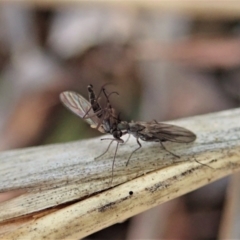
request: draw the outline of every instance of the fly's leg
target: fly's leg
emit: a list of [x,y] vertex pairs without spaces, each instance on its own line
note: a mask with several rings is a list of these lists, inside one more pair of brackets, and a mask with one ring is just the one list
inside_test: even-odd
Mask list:
[[90,104],[91,102],[91,106],[88,110],[83,117],[83,119],[89,118],[92,116],[88,116],[89,111],[92,109],[93,109],[93,110],[99,118],[101,117],[102,113],[102,109],[99,103],[101,93],[102,93],[103,91],[106,96],[105,89],[104,87],[110,83],[107,83],[103,85],[100,90],[96,98],[93,88],[92,84],[88,85],[89,98]]
[[130,137],[130,135],[129,133],[126,141],[125,139],[125,142],[122,144],[125,144],[129,141]]
[[82,119],[86,119],[91,118],[98,115],[100,113],[104,111],[102,109],[95,112],[94,114],[90,115],[88,114],[89,112],[92,108],[93,107],[90,107],[83,117],[82,118]]
[[[114,94],[120,95],[116,92],[113,92],[108,95],[107,94],[105,89],[104,86],[108,84],[105,84],[101,89],[95,101],[98,105],[98,109],[96,112],[93,107],[93,103],[91,103],[91,107],[88,110],[83,117],[83,119],[91,118],[92,117],[97,116],[99,119],[100,120],[96,128],[97,130],[103,122],[105,120],[110,118],[111,117],[117,120],[113,114],[112,115],[113,110],[111,105],[109,101],[109,97],[110,95],[116,93]],[[103,92],[107,100],[107,105],[105,108],[101,108],[101,107],[98,102],[100,100],[100,96],[101,92]],[[88,114],[91,109],[94,111],[94,114],[90,115]]]
[[208,167],[212,169],[214,169],[214,168],[206,164],[204,164],[198,161],[194,158],[194,161],[201,165]]
[[115,161],[118,148],[119,144],[119,143],[123,143],[124,141],[121,139],[116,139],[107,138],[103,139],[100,140],[104,140],[111,140],[111,141],[107,149],[104,153],[97,157],[98,158],[102,156],[108,151],[110,147],[113,142],[113,141],[117,141],[117,144],[113,160],[112,167],[112,173],[111,180],[110,184],[112,184],[113,178],[113,174]]
[[[101,157],[107,153],[109,149],[113,142],[113,141],[117,141],[119,145],[119,143],[123,143],[125,142],[121,139],[115,139],[109,138],[105,138],[100,140],[111,140],[111,141],[106,150],[106,151],[94,159],[97,159]],[[115,159],[115,156],[114,157]]]
[[124,135],[128,134],[128,136],[127,140],[126,140],[122,142],[121,141],[121,145],[125,145],[128,141],[130,137],[130,133],[129,135],[128,131],[123,131],[122,134],[123,137]]
[[[181,157],[173,153],[166,149],[166,148],[160,140],[160,144],[164,150],[168,152],[174,156],[178,158],[179,158]],[[194,158],[194,161],[201,165],[208,167],[212,169],[215,169],[210,166],[206,164],[204,164],[198,161]]]
[[164,150],[168,152],[175,157],[179,158],[181,157],[173,153],[166,149],[167,148],[163,145],[162,141],[159,141],[161,146]]
[[119,144],[119,142],[117,142],[117,144],[115,152],[113,161],[112,166],[112,173],[110,185],[111,184],[112,186],[113,178],[114,166],[117,152]]
[[[94,159],[97,159],[101,157],[107,153],[114,140],[113,138],[112,140],[108,146],[105,152],[100,155]],[[100,139],[103,140],[105,139]]]
[[139,142],[139,138],[136,139],[138,140],[136,140],[139,146],[139,147],[134,150],[131,154],[127,161],[126,166],[128,165],[131,158],[133,154],[134,153],[142,147],[141,143]]
[[119,93],[117,92],[112,92],[109,94],[106,93],[106,89],[104,88],[102,88],[102,90],[106,98],[107,103],[106,106],[106,111],[107,109],[109,113],[109,117],[111,116],[113,119],[120,122],[119,120],[120,119],[115,116],[115,111],[112,107],[110,103],[109,98],[112,94],[116,94],[119,95]]

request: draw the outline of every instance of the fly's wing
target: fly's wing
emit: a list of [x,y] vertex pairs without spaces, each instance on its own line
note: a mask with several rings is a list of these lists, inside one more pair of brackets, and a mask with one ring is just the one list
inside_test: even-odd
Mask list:
[[177,126],[169,124],[161,123],[157,123],[149,122],[151,123],[138,122],[138,124],[146,126],[145,127],[144,132],[149,133],[153,138],[157,140],[158,139],[161,141],[168,141],[180,143],[187,143],[192,142],[196,139],[196,135],[192,132],[182,127]]
[[[99,118],[96,116],[91,108],[91,104],[83,97],[79,94],[75,92],[69,91],[65,91],[60,94],[60,99],[63,104],[71,111],[81,118],[83,118],[86,114],[86,119],[85,117],[84,119],[87,123],[91,125],[92,128],[96,128],[97,127],[99,122]],[[102,127],[101,124],[98,129],[99,131],[104,133],[105,132]]]

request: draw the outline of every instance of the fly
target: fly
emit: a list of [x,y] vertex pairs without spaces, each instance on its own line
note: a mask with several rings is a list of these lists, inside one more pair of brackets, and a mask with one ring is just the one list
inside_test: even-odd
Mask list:
[[141,148],[142,146],[138,139],[140,139],[144,141],[151,142],[159,142],[160,145],[163,149],[171,154],[176,157],[180,157],[179,156],[167,150],[163,143],[167,141],[179,143],[189,143],[195,141],[196,137],[196,135],[192,132],[182,127],[181,127],[174,125],[162,123],[160,123],[155,120],[148,122],[138,121],[129,123],[125,121],[122,121],[122,122],[118,124],[118,130],[125,131],[124,133],[128,133],[133,135],[135,137],[139,147],[134,150],[129,157],[126,164],[127,166],[133,154]]
[[[60,99],[63,104],[71,111],[81,118],[85,120],[92,128],[96,128],[98,130],[102,133],[108,133],[113,135],[114,139],[110,139],[112,140],[109,145],[105,152],[94,159],[99,158],[105,154],[109,149],[113,141],[117,141],[117,145],[112,166],[112,180],[113,178],[113,174],[114,164],[116,156],[119,143],[125,143],[120,137],[122,136],[122,131],[117,129],[117,125],[121,122],[118,115],[116,117],[116,111],[111,105],[109,99],[110,95],[114,93],[118,95],[118,93],[114,92],[107,94],[104,87],[106,84],[101,88],[100,92],[96,98],[96,96],[92,84],[88,85],[89,101],[88,101],[78,93],[71,91],[65,91],[60,94]],[[104,108],[100,107],[99,98],[102,91],[107,101],[106,107]],[[108,139],[101,139],[103,140],[109,140]]]
[[[120,138],[126,134],[130,134],[135,137],[139,147],[135,149],[130,155],[126,163],[126,167],[128,165],[131,158],[134,153],[139,150],[142,146],[139,140],[150,142],[159,142],[160,146],[166,151],[175,157],[181,157],[169,151],[164,145],[163,142],[169,141],[179,143],[189,143],[195,141],[196,135],[191,131],[179,126],[156,122],[158,121],[154,120],[150,122],[145,122],[141,121],[133,122],[120,121],[117,125],[117,127],[112,131],[113,139],[109,138],[101,139],[102,140],[111,140],[111,141],[106,151],[101,155],[99,157],[105,154],[109,149],[113,141],[117,141],[117,144],[113,160],[112,169],[112,180],[113,178],[113,171],[118,147],[119,143],[123,143],[125,142]],[[199,164],[209,166],[201,163],[196,160]]]
[[100,121],[96,113],[94,113],[92,106],[86,99],[79,94],[75,92],[71,91],[65,91],[60,94],[60,99],[65,106],[71,111],[81,118],[85,120],[92,128],[97,128],[100,132],[105,133],[105,131],[101,123],[99,126]]
[[[110,133],[113,124],[116,124],[117,118],[114,110],[111,106],[109,99],[109,96],[114,93],[119,94],[116,92],[112,92],[108,96],[104,87],[106,84],[102,86],[102,87],[97,97],[96,96],[92,84],[88,85],[88,89],[89,101],[87,101],[84,97],[77,93],[72,91],[65,91],[60,94],[60,99],[65,106],[71,111],[81,118],[85,120],[91,127],[96,129],[103,133]],[[107,100],[107,104],[105,108],[102,108],[99,102],[100,95],[103,92]]]
[[[133,154],[141,148],[142,146],[139,140],[150,142],[159,142],[160,146],[161,147],[175,157],[179,157],[179,156],[171,152],[164,146],[163,142],[189,143],[195,141],[196,135],[188,129],[174,125],[156,122],[156,120],[149,122],[138,121],[132,122],[121,121],[119,115],[117,117],[115,109],[111,105],[109,99],[110,95],[114,93],[118,94],[117,92],[113,92],[107,95],[104,85],[96,98],[92,85],[88,85],[89,101],[88,101],[76,92],[67,91],[60,94],[60,98],[62,102],[67,108],[90,124],[92,128],[97,128],[100,132],[112,134],[113,138],[105,138],[100,140],[112,140],[104,153],[97,157],[98,158],[107,153],[112,143],[116,140],[117,144],[112,165],[112,176],[111,183],[113,179],[113,175],[114,165],[119,144],[123,144],[125,142],[121,137],[127,134],[133,135],[136,139],[138,146],[130,155],[126,163],[127,166]],[[106,106],[102,108],[99,102],[100,94],[103,92],[107,102]],[[196,160],[194,160],[200,164],[205,165]]]

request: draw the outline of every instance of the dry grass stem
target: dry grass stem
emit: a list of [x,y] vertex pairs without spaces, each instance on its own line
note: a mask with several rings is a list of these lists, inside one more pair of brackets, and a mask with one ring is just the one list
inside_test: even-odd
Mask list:
[[[114,152],[113,146],[108,154],[97,160],[93,159],[103,152],[107,146],[108,142],[100,142],[99,138],[76,142],[15,150],[1,153],[0,158],[1,165],[0,172],[0,192],[5,192],[22,189],[25,193],[13,199],[0,203],[0,230],[1,238],[8,239],[45,239],[78,239],[151,208],[157,205],[182,195],[234,172],[240,170],[240,108],[216,113],[193,117],[172,122],[177,125],[185,127],[197,134],[197,140],[191,144],[180,144],[166,143],[165,146],[171,151],[181,156],[179,160],[160,148],[158,143],[143,143],[143,148],[133,156],[128,167],[124,166],[130,153],[137,147],[136,141],[132,136],[128,143],[119,147],[115,166],[113,182],[110,186],[111,176],[112,159]],[[195,161],[208,165],[209,167],[200,164]]]

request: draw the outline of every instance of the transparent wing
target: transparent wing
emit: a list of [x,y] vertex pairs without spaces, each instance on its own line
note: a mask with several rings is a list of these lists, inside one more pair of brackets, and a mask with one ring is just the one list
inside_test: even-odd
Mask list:
[[168,141],[180,143],[187,143],[192,142],[196,139],[196,135],[192,132],[182,127],[181,127],[174,125],[162,123],[154,123],[138,122],[138,124],[146,126],[145,127],[144,132],[149,133],[153,138],[158,139],[162,141]]
[[169,141],[181,143],[187,143],[192,142],[196,139],[196,135],[192,132],[182,127],[177,126],[168,124],[160,123],[159,123],[154,126],[154,136],[157,137],[165,139],[167,141]]
[[[85,118],[83,119],[95,129],[99,122],[99,120],[97,116],[93,116],[94,114],[93,110],[91,108],[91,104],[83,97],[79,94],[75,92],[69,91],[65,91],[60,94],[60,99],[63,104],[71,111],[81,118]],[[92,116],[88,118],[87,119],[88,116]],[[84,116],[86,115],[86,119]]]

